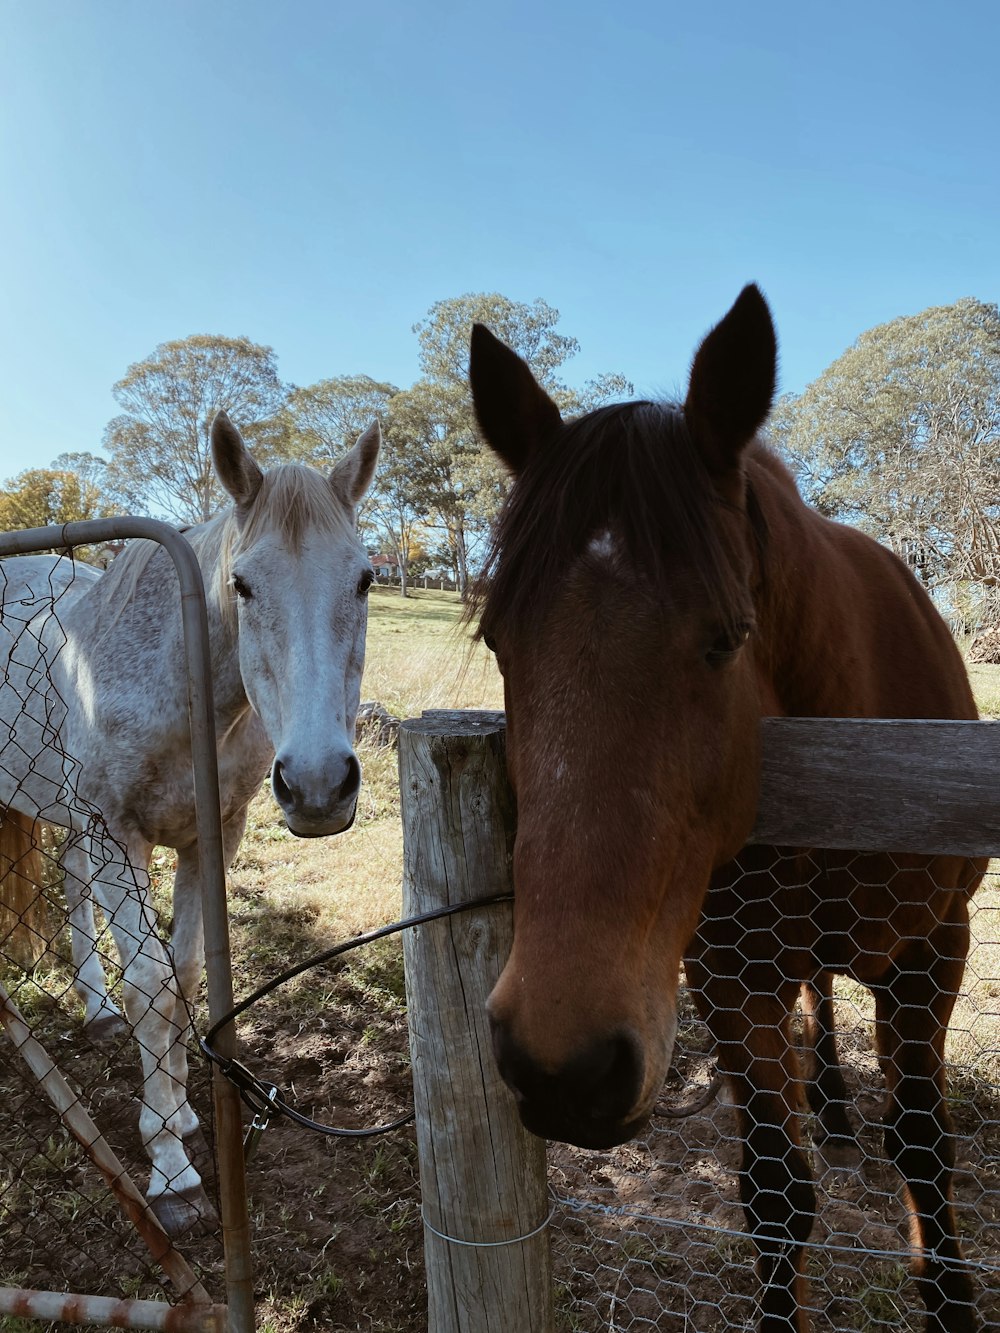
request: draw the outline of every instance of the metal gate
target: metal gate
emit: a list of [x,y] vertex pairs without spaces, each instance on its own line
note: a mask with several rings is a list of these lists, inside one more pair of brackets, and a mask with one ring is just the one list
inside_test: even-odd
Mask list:
[[[217,1175],[225,1266],[226,1304],[214,1303],[194,1271],[167,1236],[78,1094],[33,1030],[34,1016],[24,1017],[7,991],[0,985],[0,1023],[17,1053],[13,1061],[21,1078],[37,1081],[37,1095],[58,1118],[62,1140],[48,1142],[10,1170],[27,1172],[37,1162],[54,1171],[69,1170],[62,1142],[72,1135],[111,1190],[101,1207],[114,1197],[149,1252],[149,1259],[165,1274],[178,1297],[177,1303],[117,1296],[39,1291],[16,1285],[0,1286],[0,1315],[135,1328],[251,1333],[254,1325],[250,1241],[242,1147],[241,1105],[238,1090],[215,1069],[212,1077]],[[122,517],[0,534],[0,557],[54,550],[70,553],[74,547],[140,537],[161,544],[173,561],[179,580],[186,661],[204,922],[209,1022],[214,1023],[233,1008],[213,700],[205,594],[200,569],[193,549],[181,535],[165,523],[146,518]],[[235,1053],[232,1026],[223,1030],[215,1044],[224,1056]],[[64,1235],[69,1245],[75,1219],[67,1217]],[[5,1262],[16,1270],[17,1255],[9,1255]],[[4,1227],[5,1233],[17,1236],[17,1227]]]

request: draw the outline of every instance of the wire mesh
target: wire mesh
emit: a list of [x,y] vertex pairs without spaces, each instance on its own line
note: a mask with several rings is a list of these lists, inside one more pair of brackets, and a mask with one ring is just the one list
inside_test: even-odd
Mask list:
[[[89,575],[69,558],[0,565],[6,674],[0,689],[0,787],[4,806],[0,842],[7,850],[0,871],[0,979],[28,1027],[70,1085],[76,1100],[142,1191],[150,1168],[138,1127],[140,1107],[151,1108],[137,1041],[123,1022],[122,942],[134,956],[166,960],[153,993],[129,995],[130,1018],[141,1025],[143,1009],[175,1004],[171,1044],[188,1042],[192,1019],[169,955],[169,864],[154,865],[152,884],[142,865],[135,866],[84,788],[81,763],[64,744],[68,705],[57,684],[59,659],[74,649],[60,619]],[[169,1283],[88,1152],[81,1146],[7,1036],[0,1030],[0,1286],[175,1301],[186,1292],[184,1281]],[[98,880],[115,881],[130,924],[115,943],[113,913],[104,914],[91,897],[91,885]],[[196,1064],[187,1092],[203,1126],[211,1127],[211,1101],[207,1076]],[[197,1241],[200,1277],[219,1271],[219,1236],[209,1235]],[[213,1157],[204,1137],[192,1148],[203,1176]],[[77,956],[74,960],[67,887],[71,892]],[[147,1051],[159,1068],[167,1062],[167,1049]],[[164,1118],[154,1132],[175,1132]]]
[[[643,1137],[612,1151],[591,1152],[550,1144],[548,1177],[556,1205],[552,1234],[562,1326],[582,1333],[756,1329],[762,1289],[740,1196],[742,1137],[737,1110],[725,1090],[701,1112],[682,1119],[657,1118]],[[833,1006],[851,1140],[826,1139],[818,1115],[805,1103],[796,1119],[816,1190],[816,1219],[808,1242],[806,1307],[816,1333],[923,1327],[924,1305],[910,1271],[917,1257],[898,1171],[885,1144],[886,1072],[876,1042],[875,999],[867,987],[838,976],[833,985]],[[952,1265],[970,1274],[979,1319],[986,1328],[1000,1327],[1000,873],[988,873],[972,904],[969,959],[955,1003],[945,1050],[952,1134],[942,1141],[941,1158],[954,1151],[953,1201],[964,1258]],[[682,989],[680,1030],[665,1095],[677,1107],[696,1100],[713,1070],[714,1043],[688,991]],[[808,1024],[799,1012],[790,1032],[805,1067],[809,1060]]]
[[[0,1039],[0,1285],[174,1301],[182,1294],[167,1281],[94,1162],[68,1130],[59,1113],[4,1036]],[[68,1081],[78,1101],[141,1190],[149,1165],[141,1142],[138,1117],[143,1088],[142,1069],[131,1033],[127,1029],[101,1042],[90,1037],[83,1023],[83,1005],[73,989],[68,920],[61,896],[58,834],[40,821],[35,826],[38,845],[43,846],[47,881],[39,900],[45,922],[32,930],[40,956],[27,970],[14,954],[10,932],[0,944],[0,977],[30,1029]],[[96,955],[110,978],[109,996],[121,1008],[121,965],[106,922],[98,928]],[[211,1133],[211,1094],[204,1069],[193,1063],[188,1093],[203,1126]],[[199,1277],[205,1280],[218,1269],[218,1236],[208,1236],[183,1247],[186,1254],[197,1248]],[[207,1139],[197,1161],[204,1173],[211,1169],[211,1153]]]

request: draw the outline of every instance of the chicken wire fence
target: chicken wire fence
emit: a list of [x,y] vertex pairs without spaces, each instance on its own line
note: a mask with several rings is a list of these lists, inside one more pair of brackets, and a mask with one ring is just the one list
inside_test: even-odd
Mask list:
[[[0,686],[0,777],[4,798],[0,835],[0,1312],[139,1327],[216,1327],[225,1316],[221,1247],[210,1076],[200,1058],[191,1061],[186,1093],[201,1126],[196,1132],[152,1088],[176,1085],[195,1029],[170,950],[169,862],[155,856],[151,880],[109,828],[100,810],[80,791],[82,766],[62,741],[68,706],[57,685],[59,660],[74,650],[60,618],[74,579],[69,555],[59,561],[34,563],[26,586],[8,586],[8,564],[0,564],[6,673]],[[180,1150],[160,1159],[190,1162],[215,1197],[178,1228],[143,1199],[150,1170],[149,1144],[172,1139]],[[148,520],[107,520],[64,528],[65,543],[133,536],[181,540],[164,525]],[[18,551],[56,545],[53,529],[0,536]],[[177,563],[183,590],[204,597],[183,552]],[[189,689],[195,716],[211,693],[206,674]],[[195,755],[197,785],[203,790],[204,754]],[[112,895],[91,892],[97,884],[114,887]]]
[[[82,1292],[136,1299],[179,1300],[190,1293],[172,1284],[103,1176],[99,1162],[78,1142],[30,1067],[0,1035],[0,1287]],[[139,1131],[139,1105],[143,1092],[143,1071],[131,1030],[116,1022],[85,1025],[83,1004],[74,986],[69,916],[63,889],[64,860],[75,838],[39,819],[32,822],[30,844],[42,867],[42,890],[32,904],[27,939],[22,939],[20,914],[5,911],[0,929],[0,981],[27,1028],[69,1084],[74,1104],[86,1112],[107,1146],[142,1191],[149,1167]],[[109,976],[109,1001],[123,1011],[120,958],[108,923],[97,908],[93,961]],[[188,1093],[209,1138],[199,1145],[199,1165],[211,1173],[212,1108],[209,1081],[201,1060],[192,1061]],[[217,1220],[206,1218],[197,1241],[182,1245],[201,1281],[209,1281],[221,1258]],[[5,881],[25,867],[17,862],[3,868]],[[156,910],[156,925],[166,939],[163,910]]]
[[[558,1327],[583,1333],[691,1333],[695,1330],[752,1330],[758,1327],[761,1288],[738,1189],[742,1142],[736,1109],[723,1088],[702,1110],[680,1118],[656,1117],[642,1137],[611,1151],[592,1152],[551,1144],[548,1157]],[[817,1113],[805,1104],[799,1117],[801,1137],[816,1188],[816,1218],[807,1248],[808,1294],[804,1303],[817,1333],[923,1328],[924,1307],[911,1271],[915,1257],[901,1181],[883,1140],[887,1085],[875,1037],[875,1002],[868,988],[839,977],[833,984],[833,1009],[846,1097],[847,1137],[826,1137]],[[955,1163],[953,1200],[964,1258],[960,1266],[971,1278],[975,1307],[984,1329],[1000,1329],[1000,873],[988,872],[973,902],[968,960],[945,1047]],[[680,1111],[703,1100],[713,1078],[713,1042],[688,992],[681,988],[681,1025],[664,1099]],[[798,1011],[790,1032],[804,1066],[810,1059],[808,1020]],[[954,1328],[947,1314],[940,1328]]]

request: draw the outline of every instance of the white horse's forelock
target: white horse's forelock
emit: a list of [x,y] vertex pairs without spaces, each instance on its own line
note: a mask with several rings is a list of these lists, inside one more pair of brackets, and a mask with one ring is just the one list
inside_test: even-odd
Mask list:
[[[353,536],[356,530],[354,513],[338,496],[326,477],[311,467],[290,462],[266,472],[259,492],[249,510],[243,515],[232,509],[222,516],[217,544],[214,533],[208,531],[218,519],[207,525],[192,543],[204,571],[210,567],[209,561],[214,560],[214,574],[210,590],[228,627],[236,629],[236,601],[230,585],[232,565],[238,555],[250,549],[266,535],[277,533],[288,548],[297,555],[308,531]],[[203,541],[207,559],[203,559],[200,547]]]
[[[205,579],[208,599],[216,606],[226,630],[236,632],[236,600],[230,585],[233,560],[270,533],[278,533],[291,550],[297,553],[308,530],[353,535],[356,529],[354,513],[341,500],[325,476],[309,466],[288,462],[268,471],[248,512],[239,515],[232,507],[184,533],[197,556]],[[114,561],[105,578],[114,578],[120,585],[114,616],[104,628],[106,634],[131,602],[142,574],[161,548],[157,542],[142,540],[134,542]]]

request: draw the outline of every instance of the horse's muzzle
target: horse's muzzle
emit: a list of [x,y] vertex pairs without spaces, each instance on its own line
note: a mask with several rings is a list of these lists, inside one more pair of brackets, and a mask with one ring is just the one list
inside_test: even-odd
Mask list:
[[341,758],[332,775],[324,774],[299,773],[292,759],[280,755],[274,759],[271,776],[272,791],[284,815],[287,827],[298,837],[330,836],[348,830],[354,823],[361,780],[360,764],[352,751]]
[[593,1042],[589,1048],[576,1054],[560,1068],[552,1071],[541,1068],[511,1036],[507,1026],[491,1018],[493,1046],[499,1072],[514,1094],[521,1120],[529,1131],[539,1136],[593,1149],[610,1148],[633,1138],[647,1121],[648,1111],[636,1107],[644,1084],[645,1063],[639,1041],[627,1030]]
[[355,801],[350,810],[349,817],[343,822],[327,818],[312,824],[301,824],[297,827],[287,815],[285,819],[286,827],[294,836],[302,838],[310,838],[332,836],[348,831],[354,824],[357,811],[357,802]]

